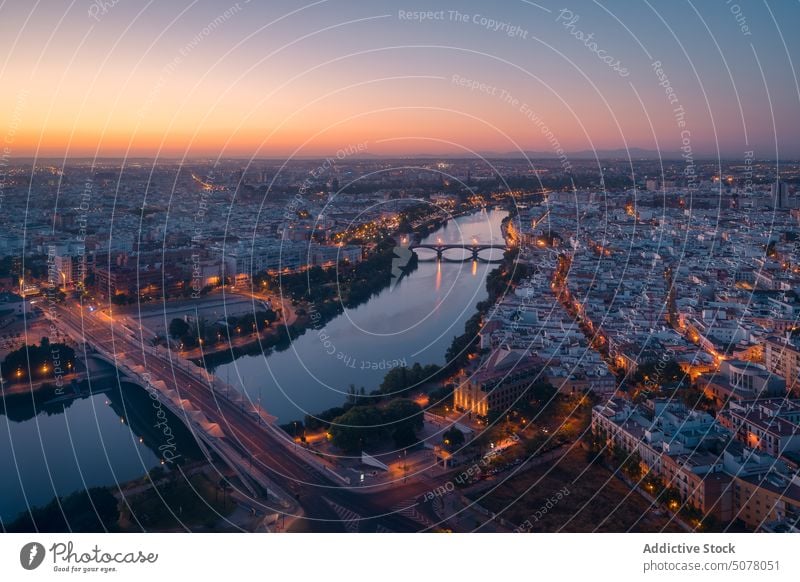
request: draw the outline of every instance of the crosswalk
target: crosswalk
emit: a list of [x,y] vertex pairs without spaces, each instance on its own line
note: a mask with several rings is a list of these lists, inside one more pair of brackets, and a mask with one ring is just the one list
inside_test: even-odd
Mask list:
[[425,526],[425,527],[429,527],[433,525],[432,521],[418,510],[419,503],[416,499],[412,498],[398,503],[392,506],[391,511],[392,513],[399,514]]
[[[370,530],[369,521],[357,513],[328,499],[325,499],[326,503],[332,508],[340,520],[341,524],[348,533],[359,533],[362,529],[362,525],[366,524],[366,531]],[[426,528],[434,525],[434,522],[419,510],[419,503],[414,497],[406,500],[399,502],[392,506],[390,510],[390,514],[399,514],[417,523]],[[376,533],[393,533],[395,532],[380,524],[376,524],[375,529]]]
[[345,529],[349,533],[358,533],[359,531],[361,520],[362,519],[360,515],[327,499],[325,500],[334,511],[340,519]]

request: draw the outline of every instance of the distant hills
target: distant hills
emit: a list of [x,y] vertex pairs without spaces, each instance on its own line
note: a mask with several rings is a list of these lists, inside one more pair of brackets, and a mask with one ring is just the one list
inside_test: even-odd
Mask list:
[[[618,149],[584,150],[573,152],[566,152],[566,156],[570,159],[606,159],[610,158],[617,159],[660,159],[666,159],[681,158],[680,152],[661,152],[640,148],[630,148],[627,150],[623,148]],[[560,157],[553,152],[541,151],[527,151],[524,155],[530,158],[547,159],[554,158],[556,159]],[[525,156],[520,152],[507,152],[498,154],[492,153],[491,157],[516,158],[521,158]]]
[[[622,148],[612,149],[584,150],[564,153],[568,160],[618,159],[627,160],[681,160],[682,154],[678,151],[660,151],[634,147],[628,149]],[[437,154],[423,153],[400,155],[380,155],[363,152],[352,159],[446,159],[450,160],[463,159],[472,159],[462,153]],[[494,151],[478,151],[478,155],[491,159],[522,159],[526,158],[543,160],[548,159],[559,159],[559,155],[551,151],[498,152]],[[717,160],[716,156],[695,154],[695,161],[708,160]],[[739,158],[733,157],[721,156],[721,160],[736,160]],[[303,156],[295,159],[315,159],[314,156]]]
[[[633,147],[628,149],[623,148],[573,151],[564,153],[568,160],[631,160],[635,161],[656,160],[680,160],[682,156],[680,151],[659,151],[642,148]],[[404,155],[392,154],[383,155],[360,151],[358,154],[346,157],[343,161],[368,160],[458,160],[475,159],[460,152],[437,154],[424,152]],[[497,152],[493,151],[478,151],[477,155],[490,159],[521,159],[556,160],[560,157],[552,151]],[[212,156],[196,156],[184,159],[167,156],[158,156],[160,162],[180,161],[184,163],[191,163],[219,161],[249,160],[253,162],[266,161],[285,161],[286,157],[276,156],[265,156],[252,159],[248,156],[226,156],[218,160]],[[101,162],[106,163],[124,160],[120,157],[104,157],[68,156],[69,162]],[[327,158],[336,158],[336,153],[331,154],[297,155],[291,159],[299,161],[320,160]],[[127,165],[152,163],[153,158],[137,156],[126,158]],[[699,154],[695,152],[694,161],[717,161],[716,155]],[[51,162],[57,165],[64,158],[39,157],[38,163]],[[722,155],[719,159],[723,161],[738,161],[739,157]],[[33,158],[21,157],[14,160],[23,163],[33,161]],[[770,161],[772,158],[759,158],[759,161]],[[788,162],[793,160],[786,159],[782,162]]]

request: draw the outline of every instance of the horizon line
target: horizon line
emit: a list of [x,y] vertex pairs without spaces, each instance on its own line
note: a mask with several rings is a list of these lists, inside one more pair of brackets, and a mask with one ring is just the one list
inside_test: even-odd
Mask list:
[[[282,156],[278,155],[253,157],[245,155],[234,155],[222,157],[211,155],[195,155],[190,157],[145,155],[125,156],[55,155],[8,157],[4,161],[9,165],[25,162],[62,160],[75,161],[115,161],[136,160],[181,162],[218,161],[239,161],[248,160],[252,162],[265,161],[309,161],[333,159],[339,163],[350,162],[384,160],[423,160],[444,159],[456,161],[503,160],[559,161],[562,156],[544,155],[538,152],[530,154],[524,153],[513,154],[509,153],[488,153],[478,156],[462,156],[454,154],[379,154],[352,156],[337,159],[336,153],[295,156]],[[620,160],[625,161],[684,161],[682,155],[673,152],[668,155],[615,155],[605,151],[593,156],[584,152],[564,153],[568,157],[573,154],[575,160],[584,161]],[[745,158],[722,155],[714,156],[704,154],[693,158],[695,162],[729,162],[743,161]],[[800,157],[781,158],[769,157],[750,158],[750,162],[770,162],[787,163],[800,161]]]

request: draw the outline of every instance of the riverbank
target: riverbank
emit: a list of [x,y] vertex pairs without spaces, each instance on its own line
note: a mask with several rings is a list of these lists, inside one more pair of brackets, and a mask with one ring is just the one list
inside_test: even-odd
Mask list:
[[[517,262],[519,250],[514,247],[504,253],[503,261],[487,276],[486,283],[487,299],[476,304],[476,313],[466,322],[464,333],[454,338],[452,343],[447,352],[447,361],[446,370],[451,373],[455,373],[467,365],[470,356],[475,354],[477,342],[484,318],[489,311],[498,301],[506,293],[518,282],[528,275],[527,268]],[[508,225],[513,218],[510,214],[502,221],[501,226],[504,240],[508,241],[511,236]]]
[[219,346],[215,344],[197,347],[181,355],[210,370],[248,355],[269,354],[272,350],[279,352],[289,348],[292,341],[303,335],[309,328],[320,329],[347,310],[357,308],[416,270],[419,262],[415,253],[403,268],[399,280],[387,276],[397,259],[395,237],[407,235],[421,239],[453,220],[482,212],[485,208],[465,205],[453,211],[416,220],[414,214],[403,221],[403,227],[379,243],[369,257],[355,265],[344,263],[325,269],[318,267],[293,273],[261,276],[254,284],[260,282],[270,289],[279,289],[281,296],[292,301],[296,315],[294,319],[289,316],[285,322],[277,321],[273,329],[251,337],[231,339]]
[[[392,261],[396,259],[394,239],[388,239],[378,244],[372,255],[355,265],[343,263],[327,269],[315,268],[300,273],[282,274],[267,278],[268,288],[280,288],[280,293],[298,305],[294,309],[294,319],[283,323],[276,322],[270,334],[227,345],[222,348],[211,351],[203,349],[194,357],[188,357],[196,364],[212,371],[217,367],[247,355],[267,355],[273,350],[278,352],[288,349],[292,342],[311,329],[319,329],[348,309],[354,309],[363,304],[389,287],[394,280],[387,276],[392,270]],[[414,271],[418,265],[415,255],[403,269],[403,277]]]
[[[88,378],[59,387],[51,380],[35,383],[33,390],[29,384],[21,384],[13,385],[13,389],[4,391],[0,400],[0,414],[4,414],[16,422],[23,422],[32,418],[39,412],[55,413],[60,409],[70,406],[73,401],[78,400],[106,392],[110,389],[110,378],[105,378],[103,382],[95,382],[94,390],[90,391]],[[7,390],[10,385],[6,384]]]
[[[43,389],[56,388],[54,379],[45,379],[32,382],[8,382],[4,381],[0,386],[0,394],[4,397],[8,397],[26,394],[31,394],[39,391]],[[73,382],[82,382],[88,379],[87,373],[72,373],[61,376],[61,384],[60,389],[64,394],[71,390],[71,386]]]

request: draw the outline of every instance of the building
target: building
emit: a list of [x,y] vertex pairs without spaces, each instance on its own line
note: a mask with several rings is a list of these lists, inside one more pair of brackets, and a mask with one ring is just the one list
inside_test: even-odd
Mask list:
[[71,243],[65,244],[49,245],[47,250],[48,256],[52,262],[54,272],[52,274],[53,279],[52,284],[62,288],[68,288],[83,283],[87,275],[87,259],[85,247],[83,243]]
[[522,351],[499,348],[492,352],[472,373],[462,372],[457,387],[454,392],[454,405],[457,410],[484,418],[493,413],[502,414],[522,402],[523,397],[532,385],[541,376],[541,362]]
[[742,447],[737,442],[739,448],[731,447],[723,453],[723,470],[733,477],[733,507],[734,517],[753,530],[760,530],[765,524],[787,520],[796,520],[800,514],[800,484],[797,477],[788,476],[785,464],[767,454]]
[[732,514],[730,478],[722,473],[723,467],[719,457],[713,451],[722,448],[728,439],[727,432],[707,413],[688,409],[682,404],[665,399],[650,400],[645,405],[633,405],[622,398],[614,397],[604,404],[595,406],[592,411],[592,431],[605,439],[606,445],[618,448],[628,455],[637,455],[643,471],[661,479],[664,484],[677,490],[684,502],[703,512],[728,521]]
[[790,203],[788,193],[788,183],[777,181],[771,185],[771,196],[774,208],[779,209],[790,208]]
[[178,249],[169,251],[131,256],[125,253],[117,255],[114,259],[106,256],[95,262],[93,269],[95,277],[95,287],[99,297],[104,299],[123,294],[129,297],[151,298],[160,297],[164,293],[171,295],[189,293],[192,282],[191,249]]
[[234,280],[237,284],[246,282],[254,274],[297,268],[303,263],[303,251],[304,244],[290,241],[267,240],[262,242],[252,243],[240,243],[231,249],[217,249],[220,258],[224,260],[223,276]]
[[657,475],[661,475],[661,448],[662,434],[654,435],[649,431],[653,423],[651,418],[639,407],[633,406],[627,401],[618,397],[613,397],[604,404],[595,406],[592,411],[592,430],[594,434],[602,436],[608,446],[617,447],[629,454],[638,454],[643,471]]
[[787,390],[797,392],[800,388],[800,383],[797,382],[800,377],[800,346],[797,341],[792,339],[788,335],[784,337],[774,336],[767,337],[763,341],[764,345],[765,363],[767,370],[783,378],[786,383]]
[[706,412],[687,409],[683,404],[667,399],[655,399],[647,401],[645,406],[632,404],[620,398],[614,397],[606,403],[594,407],[592,413],[592,428],[596,433],[603,434],[610,445],[617,446],[629,453],[638,452],[646,470],[661,473],[661,453],[677,455],[703,451],[714,442],[724,442],[727,438],[724,430],[716,424],[713,417]]
[[[358,246],[323,245],[301,241],[269,239],[255,243],[241,243],[231,249],[226,249],[224,256],[224,276],[234,279],[237,284],[245,282],[254,274],[292,270],[316,266],[330,267],[342,261],[358,264],[362,258],[362,249]],[[221,249],[216,250],[217,255],[222,257]]]
[[357,263],[361,261],[362,255],[361,247],[357,246],[331,246],[327,245],[311,244],[308,249],[308,266],[332,266],[342,261],[350,263]]
[[[732,440],[730,430],[706,413],[689,410],[681,404],[660,399],[648,401],[647,406],[634,405],[620,398],[612,398],[607,403],[593,407],[591,428],[595,434],[604,437],[607,445],[617,447],[629,455],[638,454],[643,469],[679,493],[682,503],[725,522],[740,520],[753,530],[761,529],[764,524],[796,520],[800,513],[800,478],[789,473],[787,463],[768,452],[770,441],[761,435],[758,439]],[[784,412],[781,398],[770,401],[757,401],[735,409],[738,420],[729,415],[725,423],[751,427],[764,426],[765,417],[780,419],[787,424],[795,424],[800,417],[800,409],[795,402]],[[787,447],[797,447],[795,439],[786,439]],[[781,449],[781,443],[773,444],[773,450]]]
[[762,398],[770,398],[784,395],[786,391],[786,386],[782,378],[770,372],[762,365],[748,361],[738,360],[726,360],[721,363],[719,372],[700,375],[696,384],[702,388],[706,397],[713,400],[717,409],[722,409],[730,402],[737,402]]
[[727,522],[733,520],[733,478],[724,472],[722,458],[714,453],[704,452],[697,454],[662,455],[662,479],[670,487],[678,491],[682,500],[706,515],[712,515],[721,520]]
[[155,296],[162,290],[162,285],[166,280],[168,288],[174,279],[159,269],[140,270],[133,266],[113,264],[109,265],[96,265],[94,270],[95,276],[95,286],[99,297],[104,299],[123,294],[132,297],[140,297]]
[[721,411],[717,418],[721,425],[730,430],[738,441],[748,447],[763,451],[778,458],[785,453],[800,451],[800,401],[777,398],[775,399],[735,402],[731,402],[725,410]]

